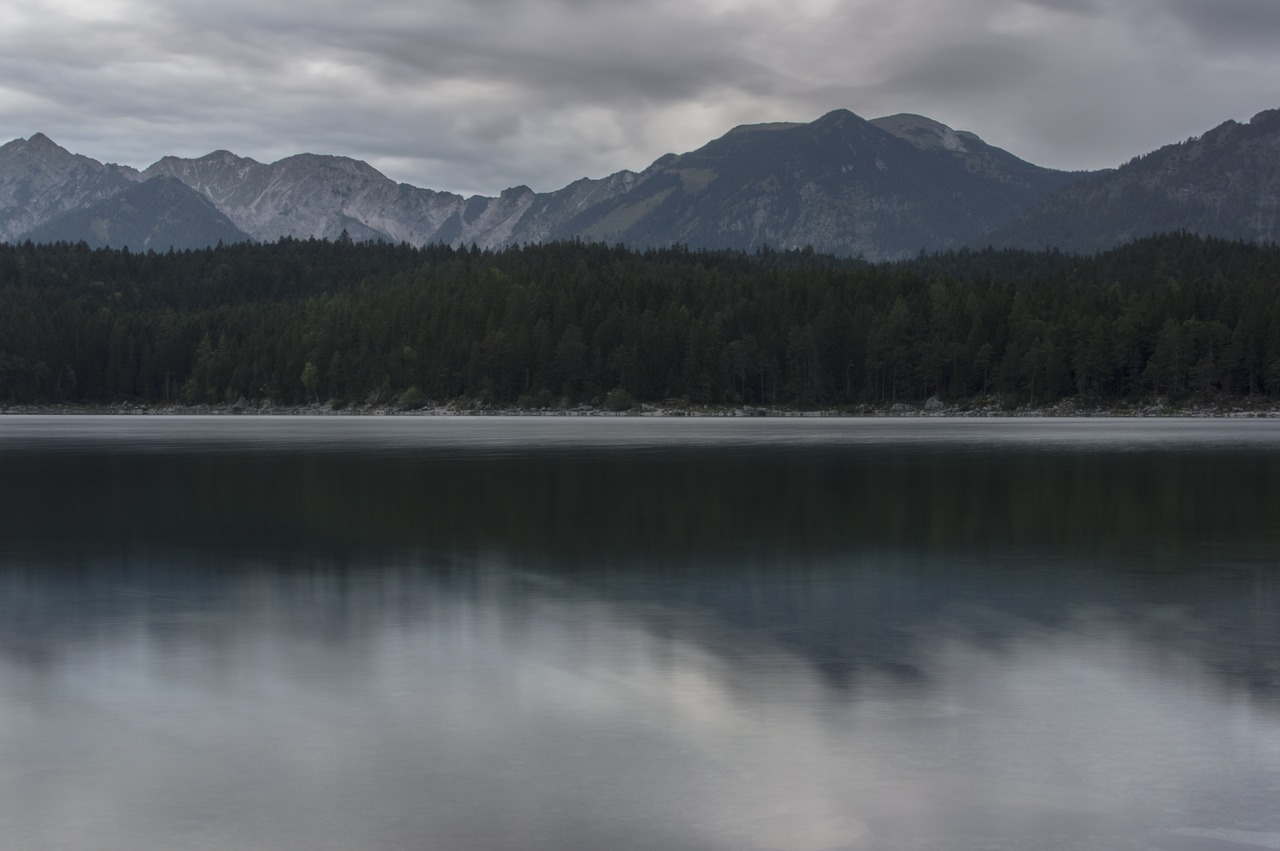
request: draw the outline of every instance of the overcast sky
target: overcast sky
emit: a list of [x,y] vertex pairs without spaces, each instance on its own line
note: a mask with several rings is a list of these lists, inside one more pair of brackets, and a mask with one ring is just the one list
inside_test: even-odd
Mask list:
[[868,119],[898,112],[922,113],[1042,165],[1069,169],[1109,167],[1159,146],[1280,105],[1280,0],[305,0],[0,0],[0,142],[42,131],[71,151],[143,168],[164,154],[195,157],[221,147],[267,162],[298,152],[340,154],[366,160],[394,179],[434,189],[490,194],[520,183],[544,192],[581,177],[642,168],[664,153],[689,151],[740,123],[811,120],[834,108],[847,108]]

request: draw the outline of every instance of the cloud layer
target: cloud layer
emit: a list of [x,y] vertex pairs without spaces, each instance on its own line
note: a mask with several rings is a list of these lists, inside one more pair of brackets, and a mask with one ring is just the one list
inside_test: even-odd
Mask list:
[[398,0],[229,0],[215,5],[180,0],[0,0],[0,120],[5,140],[42,130],[68,149],[141,167],[168,153],[194,157],[220,147],[265,161],[304,151],[343,154],[366,160],[394,178],[435,189],[492,194],[515,184],[550,190],[579,177],[642,168],[664,152],[691,150],[740,122],[806,121],[839,106],[869,117],[906,111],[929,115],[1037,163],[1062,168],[1102,168],[1234,118],[1280,106],[1280,6],[1269,0],[927,0],[711,0],[692,5],[669,0],[436,0],[416,4]]

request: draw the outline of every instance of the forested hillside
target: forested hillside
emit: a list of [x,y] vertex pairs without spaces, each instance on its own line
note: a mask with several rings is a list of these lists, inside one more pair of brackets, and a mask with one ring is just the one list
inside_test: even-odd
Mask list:
[[156,254],[68,245],[0,244],[0,404],[137,402],[414,405],[465,398],[479,403],[544,407],[584,403],[623,407],[632,402],[815,407],[997,396],[1007,405],[1048,404],[1068,396],[1107,402],[1162,397],[1177,401],[1280,395],[1280,248],[1173,235],[1153,238],[1088,259],[1053,253],[996,251],[941,254],[899,264],[872,265],[804,252],[694,252],[678,248],[640,252],[594,244],[558,243],[496,251],[300,240]]
[[1256,115],[1246,124],[1228,121],[1204,134],[1135,158],[1118,169],[1086,176],[1031,205],[1011,224],[988,235],[987,240],[998,246],[1038,249],[1048,246],[1075,253],[1089,254],[1153,234],[1183,230],[1205,236],[1261,242],[1275,241],[1280,233],[1280,110],[1269,110]]

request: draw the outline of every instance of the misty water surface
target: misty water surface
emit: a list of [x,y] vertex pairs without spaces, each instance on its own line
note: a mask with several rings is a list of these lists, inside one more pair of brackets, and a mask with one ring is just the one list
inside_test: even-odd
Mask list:
[[6,847],[40,849],[1131,849],[1280,849],[1280,430],[1272,421],[1030,421],[4,417],[0,421],[0,828]]

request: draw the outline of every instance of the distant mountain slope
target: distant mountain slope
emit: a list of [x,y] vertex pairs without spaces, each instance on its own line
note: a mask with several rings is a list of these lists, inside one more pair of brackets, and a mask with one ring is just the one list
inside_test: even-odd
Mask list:
[[642,246],[684,243],[697,247],[813,246],[821,250],[883,258],[961,245],[979,234],[1009,222],[1017,212],[1074,176],[1030,165],[969,135],[917,116],[896,116],[869,123],[842,109],[809,124],[742,126],[690,154],[665,156],[639,174],[625,170],[602,179],[584,179],[548,194],[517,186],[496,197],[462,197],[394,183],[367,164],[352,159],[305,154],[265,165],[221,151],[193,160],[165,157],[144,173],[174,177],[208,196],[242,229],[260,241],[286,236],[335,238],[344,228],[352,237],[423,243],[477,244],[487,248],[571,238],[625,242]]
[[71,154],[40,132],[27,139],[16,139],[0,147],[0,241],[12,241],[33,228],[65,212],[96,203],[133,185],[140,177],[136,170],[116,165],[105,165],[85,156]]
[[632,180],[626,190],[589,207],[552,230],[552,234],[644,246],[683,243],[698,247],[752,249],[766,244],[780,248],[810,245],[821,251],[880,259],[910,256],[922,249],[953,248],[1011,220],[1017,212],[1076,176],[1028,164],[970,134],[961,134],[926,118],[902,115],[868,122],[846,110],[836,110],[809,124],[769,124],[741,126],[690,154],[664,156]]
[[166,157],[146,169],[143,175],[173,177],[208,197],[240,228],[257,240],[274,240],[284,236],[296,237],[337,238],[345,229],[354,240],[377,239],[420,245],[434,240],[446,220],[467,203],[461,196],[395,183],[364,162],[344,157],[304,154],[293,156],[268,165],[221,150],[197,159]]
[[[1182,230],[1225,238],[1263,241],[1280,239],[1280,111],[1263,112],[1246,125],[1228,122],[1199,138],[1160,149],[1111,172],[1069,173],[1042,168],[923,116],[900,114],[868,121],[838,109],[813,122],[743,125],[689,153],[665,155],[640,172],[623,171],[540,194],[522,185],[493,196],[464,197],[394,182],[366,163],[345,157],[301,154],[268,165],[221,150],[196,159],[165,157],[142,173],[71,154],[40,134],[0,146],[0,240],[53,233],[118,244],[123,237],[148,244],[210,244],[245,234],[263,242],[285,237],[334,239],[345,231],[355,240],[476,245],[484,248],[578,238],[644,247],[683,244],[696,248],[812,247],[824,252],[883,260],[974,244],[1093,252],[1151,234]],[[143,178],[174,178],[213,203],[237,231],[235,236],[204,207],[169,197],[97,207],[88,219],[72,217],[54,227],[53,220],[97,205],[138,185]],[[136,216],[148,203],[165,211],[150,225]]]
[[1247,125],[1229,121],[1198,137],[1138,157],[1116,170],[1095,174],[1043,199],[1006,228],[998,230],[986,241],[998,246],[1034,249],[1053,247],[1072,252],[1091,253],[1154,234],[1181,231],[1223,238],[1262,242],[1280,240],[1280,109],[1257,114]]
[[248,236],[240,230],[205,197],[172,178],[155,178],[134,184],[102,201],[67,212],[27,232],[23,237],[36,242],[85,242],[92,247],[127,247],[138,251],[150,249],[161,251],[209,247],[220,242],[229,244],[249,240]]
[[297,237],[335,238],[345,230],[354,240],[377,239],[420,245],[432,242],[495,248],[519,242],[539,242],[564,236],[563,221],[600,201],[630,188],[627,180],[616,175],[602,180],[581,180],[557,192],[538,194],[524,186],[510,188],[496,197],[474,196],[470,198],[396,183],[366,163],[343,157],[302,154],[267,165],[221,150],[197,159],[165,158],[150,166],[143,174],[176,178],[211,199],[236,225],[258,240],[270,241],[284,236]]

